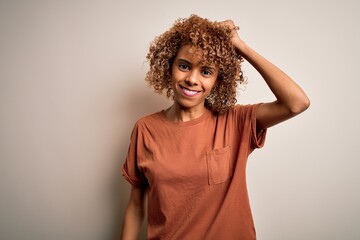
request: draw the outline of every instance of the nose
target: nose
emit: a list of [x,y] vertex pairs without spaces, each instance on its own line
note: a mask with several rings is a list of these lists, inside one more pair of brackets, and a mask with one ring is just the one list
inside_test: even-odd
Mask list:
[[198,83],[198,77],[199,77],[196,71],[190,71],[185,80],[186,83],[190,86],[197,85]]

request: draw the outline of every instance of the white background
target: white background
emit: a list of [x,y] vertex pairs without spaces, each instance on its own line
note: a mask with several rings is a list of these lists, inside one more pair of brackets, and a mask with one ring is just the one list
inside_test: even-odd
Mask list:
[[[359,110],[360,2],[355,0],[333,1],[290,0],[258,1],[154,1],[40,1],[0,0],[0,239],[4,240],[117,239],[130,187],[121,177],[120,169],[128,148],[130,134],[134,123],[139,117],[167,107],[172,102],[153,93],[144,80],[147,67],[145,57],[150,41],[169,28],[178,17],[189,17],[192,12],[215,21],[233,19],[240,27],[240,34],[248,44],[293,77],[304,88],[311,100],[311,107],[303,114],[269,130],[265,147],[250,156],[247,173],[249,193],[259,240],[360,239],[360,179]],[[245,63],[243,67],[249,82],[245,91],[239,91],[238,103],[252,103],[270,101],[274,99],[261,78],[250,65]]]

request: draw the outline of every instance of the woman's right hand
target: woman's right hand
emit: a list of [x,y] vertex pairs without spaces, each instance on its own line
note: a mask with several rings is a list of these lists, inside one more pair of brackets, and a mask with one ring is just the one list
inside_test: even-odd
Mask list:
[[139,234],[144,217],[145,213],[145,189],[141,188],[132,187],[130,196],[127,208],[125,213],[121,236],[121,240],[132,240],[137,239]]

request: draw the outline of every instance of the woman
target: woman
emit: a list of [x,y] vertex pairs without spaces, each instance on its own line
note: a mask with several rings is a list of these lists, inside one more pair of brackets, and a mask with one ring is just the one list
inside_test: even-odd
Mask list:
[[[144,217],[144,201],[146,194],[148,199],[148,239],[256,239],[256,235],[247,193],[245,172],[247,158],[254,149],[263,146],[267,129],[304,111],[309,107],[309,100],[301,88],[287,75],[248,46],[239,36],[234,22],[230,20],[218,23],[193,15],[186,19],[178,19],[170,30],[155,39],[147,56],[151,67],[145,78],[158,93],[166,91],[168,97],[173,97],[173,105],[167,109],[142,118],[136,124],[133,130],[128,154],[122,170],[124,177],[133,185],[124,220],[122,239],[136,239]],[[273,102],[249,105],[236,105],[236,85],[246,83],[242,75],[240,62],[247,60],[262,76],[277,99]]]

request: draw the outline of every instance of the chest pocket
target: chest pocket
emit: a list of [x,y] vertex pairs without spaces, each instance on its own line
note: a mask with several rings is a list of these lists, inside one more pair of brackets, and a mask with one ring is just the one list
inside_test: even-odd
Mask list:
[[226,146],[226,147],[209,151],[206,155],[207,165],[208,177],[208,181],[209,185],[218,184],[224,182],[228,179],[232,177],[231,165],[230,162],[231,158],[230,151],[230,146]]

